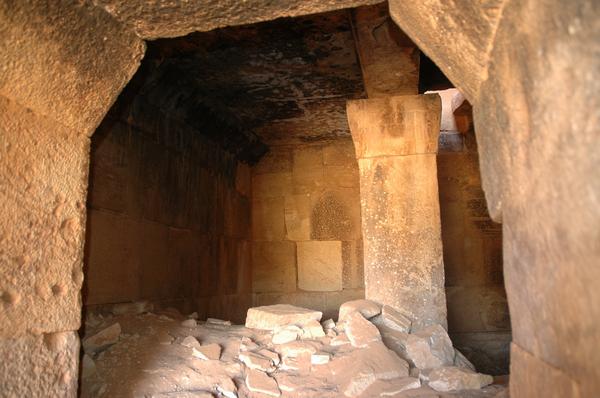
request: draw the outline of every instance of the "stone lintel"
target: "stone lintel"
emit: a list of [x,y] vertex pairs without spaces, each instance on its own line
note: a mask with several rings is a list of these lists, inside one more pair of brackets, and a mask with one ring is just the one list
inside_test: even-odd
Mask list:
[[354,142],[357,159],[392,156],[402,156],[418,154],[437,154],[441,117],[441,100],[438,94],[427,94],[425,95],[397,96],[370,99],[352,100],[347,103],[347,115],[350,129]]

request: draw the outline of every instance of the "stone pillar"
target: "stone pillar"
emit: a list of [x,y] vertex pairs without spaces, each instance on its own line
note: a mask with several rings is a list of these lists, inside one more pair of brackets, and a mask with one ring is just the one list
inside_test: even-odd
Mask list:
[[436,159],[440,125],[441,103],[439,95],[413,95],[350,101],[347,106],[349,124],[359,165],[360,181],[366,298],[392,306],[413,319],[414,329],[436,323],[446,326],[446,309]]

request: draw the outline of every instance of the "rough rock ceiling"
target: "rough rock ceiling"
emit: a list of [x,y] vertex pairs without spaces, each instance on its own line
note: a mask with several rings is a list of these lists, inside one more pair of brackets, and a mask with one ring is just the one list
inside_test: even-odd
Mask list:
[[[230,145],[256,145],[255,136],[268,145],[329,139],[349,135],[345,112],[345,104],[348,99],[365,97],[361,71],[356,53],[349,11],[344,10],[317,15],[295,18],[286,18],[258,24],[220,29],[173,39],[162,39],[148,43],[148,52],[140,73],[145,75],[138,93],[144,100],[195,127],[203,134],[211,135],[218,141],[228,141]],[[261,148],[253,148],[250,152],[258,154]]]

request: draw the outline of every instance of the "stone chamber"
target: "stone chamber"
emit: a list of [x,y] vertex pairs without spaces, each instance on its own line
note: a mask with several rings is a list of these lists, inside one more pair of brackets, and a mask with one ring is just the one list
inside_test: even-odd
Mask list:
[[599,84],[593,72],[600,70],[600,7],[593,1],[494,0],[483,2],[327,0],[157,2],[105,0],[0,2],[0,259],[0,397],[53,396],[259,397],[263,396],[592,397],[600,394],[600,223]]

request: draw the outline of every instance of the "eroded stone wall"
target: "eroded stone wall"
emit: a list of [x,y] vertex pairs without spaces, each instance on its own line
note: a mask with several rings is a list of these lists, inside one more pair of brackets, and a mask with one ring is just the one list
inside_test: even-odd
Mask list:
[[325,316],[337,317],[336,312],[342,302],[364,295],[360,207],[358,171],[352,140],[344,138],[331,142],[308,145],[275,146],[252,170],[253,174],[252,228],[253,234],[253,287],[256,305],[288,303],[324,311]]
[[197,311],[201,317],[211,316],[243,321],[246,308],[250,306],[250,168],[186,124],[171,118],[163,111],[137,98],[132,109],[123,114],[108,116],[92,138],[90,185],[86,259],[86,282],[84,292],[84,304],[92,308],[107,304],[145,299],[161,307],[172,306],[186,312]]
[[[502,225],[494,222],[490,218],[481,184],[478,154],[474,133],[470,105],[465,102],[457,111],[458,126],[449,126],[455,130],[442,130],[437,158],[438,182],[439,190],[448,320],[448,329],[455,344],[476,366],[478,370],[492,374],[508,374],[508,369],[511,334],[507,300],[504,285],[502,266]],[[456,127],[462,128],[463,132],[457,131]]]

